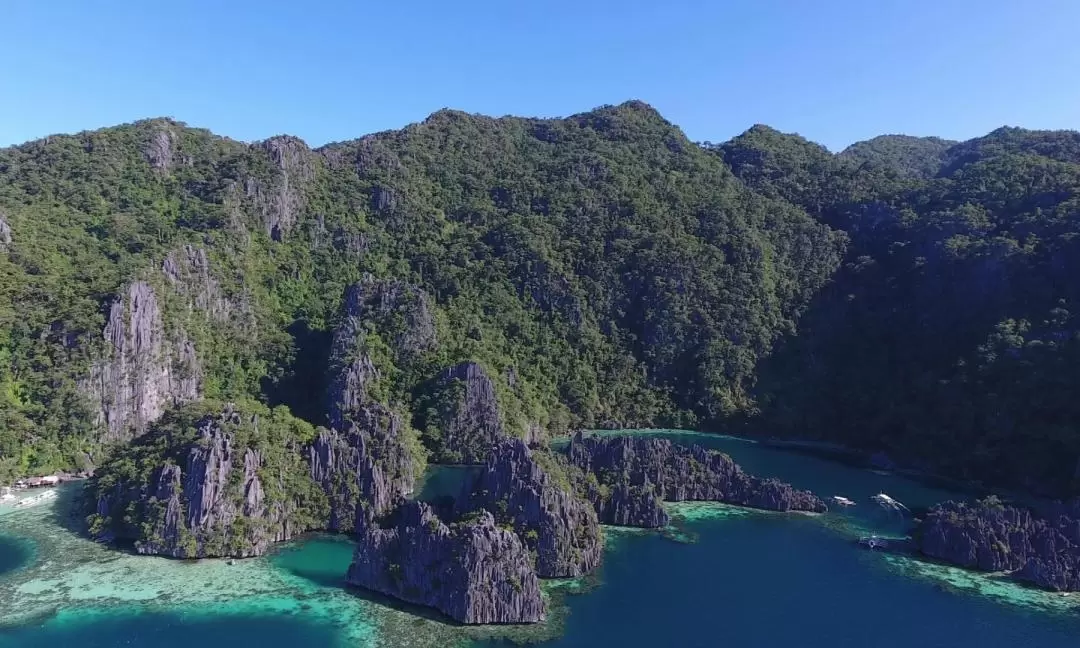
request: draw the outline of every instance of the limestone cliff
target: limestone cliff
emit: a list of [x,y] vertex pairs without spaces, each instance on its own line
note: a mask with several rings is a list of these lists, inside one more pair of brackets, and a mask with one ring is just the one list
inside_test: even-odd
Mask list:
[[328,396],[328,415],[330,426],[340,428],[347,413],[370,399],[369,391],[379,377],[379,372],[373,361],[368,336],[374,333],[384,345],[388,346],[395,364],[404,366],[435,347],[435,326],[429,298],[424,292],[406,283],[395,280],[378,280],[368,276],[362,281],[352,285],[346,290],[342,321],[334,333],[330,362],[330,386]]
[[363,519],[384,515],[401,497],[412,492],[423,467],[416,457],[417,447],[408,437],[399,415],[382,405],[370,403],[354,409],[344,422],[344,431],[322,429],[309,450],[310,476],[326,493],[331,507],[326,528],[330,530],[352,532]]
[[244,184],[244,195],[253,206],[267,235],[276,241],[284,241],[296,224],[307,205],[307,190],[315,175],[317,158],[302,140],[289,136],[277,136],[252,145],[254,149],[262,151],[269,159],[274,171],[270,178],[247,177]]
[[603,543],[596,514],[590,505],[576,495],[565,473],[566,467],[558,465],[554,457],[544,452],[532,452],[522,440],[510,439],[495,446],[476,482],[468,486],[459,506],[468,511],[487,510],[495,514],[500,521],[510,523],[537,555],[537,573],[542,577],[577,577],[594,569],[601,563]]
[[995,572],[1010,571],[1016,579],[1055,591],[1080,591],[1080,499],[1067,504],[1050,505],[1042,514],[1020,507],[1004,505],[993,498],[969,504],[951,501],[935,506],[921,523],[915,535],[919,549],[924,555],[963,567]]
[[326,507],[316,488],[304,483],[305,473],[300,446],[302,439],[291,436],[292,423],[275,411],[265,418],[227,406],[190,422],[180,421],[163,425],[156,433],[138,441],[132,451],[107,463],[91,486],[97,492],[97,509],[91,520],[92,531],[100,537],[132,541],[139,553],[183,558],[256,556],[265,553],[271,544],[310,529],[323,527]]
[[170,407],[197,399],[200,394],[202,371],[194,346],[181,331],[170,333],[165,330],[158,298],[152,286],[139,280],[128,285],[112,303],[103,333],[106,342],[104,355],[93,364],[88,376],[79,383],[92,404],[96,422],[103,430],[103,438],[110,441],[123,440],[141,434]]
[[202,247],[187,244],[167,254],[162,264],[162,272],[174,291],[184,299],[190,312],[198,311],[205,317],[216,322],[228,322],[234,315],[246,318],[250,315],[241,310],[224,295],[217,278],[213,275],[206,249]]
[[12,234],[12,229],[10,225],[4,217],[2,213],[0,213],[0,251],[6,251],[11,244],[13,239]]
[[441,373],[432,386],[433,414],[425,422],[425,435],[433,447],[434,460],[441,463],[483,463],[489,456],[492,448],[506,436],[493,382],[481,365],[475,362],[463,362],[448,368]]
[[767,510],[824,512],[827,506],[809,491],[796,490],[790,485],[775,479],[763,479],[747,474],[725,454],[695,445],[688,447],[663,439],[630,436],[608,437],[585,437],[579,432],[574,437],[568,450],[571,463],[594,477],[594,484],[587,493],[603,523],[655,527],[665,525],[668,517],[659,510],[658,500],[674,501],[695,500],[717,501]]
[[424,503],[414,501],[403,504],[387,522],[388,528],[361,525],[353,562],[348,571],[347,580],[350,584],[380,592],[411,603],[434,607],[453,619],[466,624],[531,623],[545,619],[545,606],[528,550],[513,532],[498,527],[490,513],[483,512],[474,520],[447,525]]

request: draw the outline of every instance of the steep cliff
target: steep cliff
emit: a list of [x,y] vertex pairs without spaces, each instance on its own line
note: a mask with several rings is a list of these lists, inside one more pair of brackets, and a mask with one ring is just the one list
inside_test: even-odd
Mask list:
[[101,538],[133,542],[139,553],[185,558],[230,556],[245,557],[264,554],[271,544],[308,530],[325,528],[328,510],[325,496],[309,477],[303,451],[315,431],[281,409],[270,411],[252,403],[242,408],[199,403],[171,413],[146,434],[101,467],[91,486],[96,496],[96,509],[89,519],[91,532]]
[[94,362],[87,377],[81,383],[82,389],[92,403],[97,424],[101,426],[105,440],[122,440],[141,434],[169,408],[199,398],[202,377],[201,368],[193,344],[180,332],[170,333],[165,329],[157,295],[148,283],[139,281],[131,284],[112,302],[103,334],[106,342],[104,357]]
[[545,606],[528,550],[513,532],[498,527],[490,513],[483,512],[473,520],[447,525],[424,503],[413,501],[403,504],[386,523],[388,528],[363,524],[358,530],[357,548],[346,578],[350,584],[377,591],[409,602],[436,608],[457,621],[468,624],[531,623],[545,619]]
[[[341,323],[334,332],[328,369],[327,414],[331,429],[320,433],[310,451],[311,475],[329,497],[331,504],[330,529],[351,531],[365,515],[370,519],[383,515],[398,499],[411,492],[425,465],[425,454],[416,433],[398,411],[387,403],[388,393],[372,355],[389,352],[394,358],[380,357],[388,370],[394,370],[395,362],[403,363],[428,349],[434,342],[434,326],[423,295],[410,286],[394,281],[378,281],[368,277],[347,288]],[[389,349],[383,338],[391,340]]]
[[369,403],[354,410],[344,422],[344,430],[320,430],[309,451],[310,475],[329,498],[330,514],[327,526],[329,530],[352,532],[364,518],[370,519],[385,514],[396,501],[412,492],[424,465],[415,438],[405,431],[400,415],[380,404]]
[[568,451],[571,463],[595,478],[595,483],[586,491],[602,521],[613,524],[653,527],[666,523],[666,516],[658,512],[658,500],[674,501],[695,500],[717,501],[767,510],[824,512],[827,507],[820,499],[808,491],[796,490],[790,485],[775,479],[762,479],[747,474],[725,454],[695,445],[688,447],[663,439],[629,436],[607,437],[586,437],[579,431],[573,438]]
[[1080,591],[1080,499],[1067,504],[1050,505],[1040,514],[1024,508],[1005,505],[992,498],[970,504],[950,501],[933,507],[915,533],[919,550],[927,556],[963,567],[995,572],[1008,571],[1015,578],[1043,588],[1059,591]]
[[484,368],[475,362],[463,362],[444,370],[435,381],[431,389],[433,402],[432,411],[426,418],[423,428],[425,440],[433,452],[433,460],[440,463],[483,463],[488,457],[492,449],[505,435],[503,423],[494,385]]
[[340,428],[348,413],[370,400],[379,400],[386,392],[371,393],[381,375],[373,357],[385,350],[390,357],[383,359],[393,368],[404,367],[434,347],[436,342],[434,319],[428,296],[422,291],[404,282],[393,280],[378,280],[369,276],[348,287],[345,294],[341,323],[334,332],[330,361],[330,384],[328,396],[328,418],[331,426]]
[[554,456],[546,451],[532,452],[521,439],[505,440],[495,446],[475,482],[466,486],[467,491],[460,499],[459,507],[465,511],[488,510],[501,522],[510,524],[537,555],[537,573],[543,578],[579,576],[596,568],[601,563],[603,542],[596,515],[591,506],[577,496],[566,473],[568,467],[560,464]]

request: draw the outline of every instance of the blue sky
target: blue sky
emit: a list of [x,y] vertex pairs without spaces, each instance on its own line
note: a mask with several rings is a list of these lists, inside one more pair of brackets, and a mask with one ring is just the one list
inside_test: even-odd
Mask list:
[[162,2],[103,0],[4,0],[0,22],[0,145],[155,116],[168,116],[245,141],[290,132],[315,145],[406,125],[444,107],[495,115],[561,116],[633,98],[648,101],[695,140],[724,141],[758,122],[801,134],[835,149],[878,134],[898,132],[963,139],[1006,124],[1037,128],[1080,128],[1080,0],[598,0],[390,2],[209,0]]

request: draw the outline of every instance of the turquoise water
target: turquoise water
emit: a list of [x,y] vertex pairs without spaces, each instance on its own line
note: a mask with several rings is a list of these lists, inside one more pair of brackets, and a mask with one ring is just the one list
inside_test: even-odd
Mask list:
[[7,574],[26,566],[32,561],[34,553],[32,544],[22,538],[0,535],[0,580]]
[[[0,578],[0,648],[76,645],[99,648],[119,646],[334,646],[509,646],[503,635],[558,646],[883,646],[1074,647],[1080,639],[1080,594],[1075,599],[1026,589],[995,578],[858,548],[853,540],[865,532],[902,533],[906,523],[873,505],[868,497],[882,491],[915,508],[954,495],[894,476],[858,469],[741,440],[693,435],[678,437],[727,451],[751,473],[780,477],[825,496],[842,495],[858,502],[854,508],[817,517],[764,513],[712,504],[673,504],[674,527],[660,532],[609,529],[606,562],[595,579],[547,583],[553,619],[542,628],[466,629],[438,617],[343,589],[342,576],[351,558],[352,544],[341,538],[315,536],[282,548],[273,556],[228,565],[221,561],[182,562],[116,554],[82,539],[57,524],[57,516],[42,510],[0,516],[0,537],[20,538],[21,547],[36,546],[35,556]],[[458,469],[438,469],[417,496],[435,497],[455,490],[462,475]]]

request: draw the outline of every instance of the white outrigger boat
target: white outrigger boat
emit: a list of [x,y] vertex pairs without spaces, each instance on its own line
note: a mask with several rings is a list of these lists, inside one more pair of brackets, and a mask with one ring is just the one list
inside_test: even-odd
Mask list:
[[39,504],[49,500],[56,496],[56,492],[53,488],[36,495],[21,500],[14,504],[15,508],[23,508]]
[[896,512],[902,514],[910,512],[906,506],[884,493],[880,493],[871,497],[871,499],[881,507],[891,512]]
[[852,500],[846,497],[838,495],[834,495],[831,499],[835,504],[840,506],[847,507],[854,506],[856,503]]

